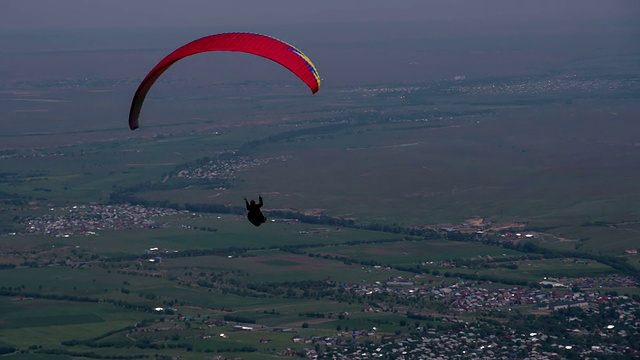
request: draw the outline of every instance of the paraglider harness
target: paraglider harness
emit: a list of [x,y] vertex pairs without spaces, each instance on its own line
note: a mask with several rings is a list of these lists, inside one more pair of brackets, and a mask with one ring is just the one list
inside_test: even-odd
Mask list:
[[261,196],[259,196],[259,202],[257,205],[253,199],[249,204],[246,198],[244,199],[246,204],[246,208],[248,211],[247,218],[253,225],[257,227],[268,220],[261,211],[260,209],[263,205],[263,200]]

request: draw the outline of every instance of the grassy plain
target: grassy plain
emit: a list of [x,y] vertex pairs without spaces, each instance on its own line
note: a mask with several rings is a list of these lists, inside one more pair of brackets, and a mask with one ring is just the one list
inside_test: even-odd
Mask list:
[[117,308],[106,304],[87,304],[74,302],[13,297],[2,297],[0,304],[0,321],[2,325],[2,342],[23,348],[36,344],[50,346],[57,346],[63,341],[73,338],[80,338],[97,336],[109,331],[124,328],[140,320],[140,313]]
[[473,243],[452,241],[442,241],[425,241],[409,243],[378,244],[372,245],[357,245],[346,248],[338,246],[327,246],[320,248],[311,248],[307,250],[310,252],[316,252],[348,257],[366,261],[371,260],[384,264],[403,265],[410,265],[428,262],[432,263],[447,260],[452,260],[456,258],[467,259],[477,257],[484,257],[488,256],[495,257],[511,256],[524,254],[517,251],[477,243]]
[[[529,241],[555,251],[579,251],[586,255],[619,255],[639,245],[638,185],[637,104],[628,101],[634,92],[577,93],[574,88],[532,98],[517,94],[476,94],[488,82],[506,89],[514,83],[545,84],[543,79],[492,79],[414,84],[382,84],[365,88],[341,88],[313,100],[303,100],[291,90],[279,90],[291,98],[236,95],[265,85],[251,82],[214,93],[225,97],[209,103],[215,96],[196,96],[191,88],[169,105],[165,87],[152,98],[147,130],[125,136],[114,130],[109,141],[78,143],[71,132],[65,146],[9,149],[0,153],[0,287],[0,344],[18,349],[11,359],[83,359],[82,352],[94,352],[104,356],[164,355],[195,359],[221,354],[249,359],[275,358],[286,348],[301,349],[312,345],[292,342],[292,337],[333,336],[340,330],[378,328],[385,336],[408,331],[406,311],[416,309],[432,314],[442,309],[442,303],[380,295],[357,296],[350,290],[400,279],[415,281],[417,287],[434,282],[450,286],[461,280],[440,274],[453,272],[502,280],[486,286],[508,288],[510,280],[535,283],[546,277],[600,277],[618,272],[612,267],[596,261],[572,261],[576,258],[527,259],[524,252],[482,242],[482,236],[468,241],[448,240],[442,227],[454,227],[470,233],[499,227],[536,234]],[[283,211],[320,220],[321,215],[354,222],[348,226],[297,221],[269,215],[271,221],[257,229],[231,210],[223,213],[193,212],[156,218],[154,226],[108,229],[95,225],[66,237],[29,232],[29,221],[47,223],[47,216],[66,216],[67,206],[110,203],[116,194],[157,205],[180,207],[188,203],[243,208],[243,197],[265,196],[267,212]],[[223,165],[212,178],[178,177],[180,170],[211,170],[210,164]],[[444,260],[480,260],[496,266],[451,268]],[[184,124],[172,127],[170,108],[185,105]],[[196,114],[214,108],[229,121],[195,118]],[[426,239],[416,231],[426,226],[437,230],[438,239]],[[253,113],[239,115],[235,104],[227,100],[249,103]],[[406,269],[419,266],[438,272],[418,275]],[[256,328],[251,332],[234,331],[236,322]],[[460,225],[471,220],[484,220],[478,228]],[[629,264],[639,266],[637,256],[629,256]],[[62,223],[69,224],[77,220],[67,216]],[[43,355],[42,350],[67,353]],[[363,312],[370,305],[380,312]]]

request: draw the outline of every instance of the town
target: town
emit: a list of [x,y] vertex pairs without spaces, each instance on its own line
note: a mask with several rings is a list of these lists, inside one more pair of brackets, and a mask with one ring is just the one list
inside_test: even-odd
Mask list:
[[106,205],[100,204],[91,204],[87,205],[77,205],[65,207],[55,207],[49,208],[50,214],[36,217],[23,217],[16,220],[25,225],[24,233],[46,235],[60,237],[68,237],[76,235],[97,235],[100,230],[118,230],[138,228],[154,228],[162,225],[154,219],[181,214],[188,214],[187,211],[127,204]]

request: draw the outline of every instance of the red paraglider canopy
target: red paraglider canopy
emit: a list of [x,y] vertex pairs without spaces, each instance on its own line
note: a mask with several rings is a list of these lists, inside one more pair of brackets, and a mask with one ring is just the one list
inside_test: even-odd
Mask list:
[[139,86],[132,101],[129,117],[129,126],[132,131],[139,127],[138,120],[142,105],[147,93],[156,80],[173,64],[183,58],[204,52],[219,51],[228,51],[249,53],[272,60],[284,66],[297,76],[315,93],[319,90],[321,82],[317,69],[308,57],[295,47],[272,37],[251,33],[226,33],[207,36],[191,42],[175,50],[159,62],[147,75]]

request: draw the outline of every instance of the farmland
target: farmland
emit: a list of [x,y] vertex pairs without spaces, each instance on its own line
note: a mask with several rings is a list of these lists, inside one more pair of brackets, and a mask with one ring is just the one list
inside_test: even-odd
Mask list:
[[[126,133],[109,124],[87,123],[87,127],[54,134],[5,136],[9,141],[29,139],[29,146],[6,145],[0,156],[0,348],[10,359],[151,358],[279,358],[291,356],[330,358],[335,354],[389,354],[401,351],[451,356],[459,349],[529,357],[538,349],[550,357],[635,355],[640,307],[638,242],[637,103],[637,77],[581,73],[579,79],[562,73],[542,76],[439,81],[411,84],[388,83],[335,89],[322,98],[307,101],[288,88],[243,100],[256,112],[248,115],[238,103],[222,101],[266,85],[259,83],[230,84],[213,91],[208,102],[197,89],[186,87],[174,106],[168,106],[162,84],[139,133]],[[66,98],[90,88],[81,98],[90,103],[95,90],[108,90],[106,102],[116,103],[126,81],[88,82],[71,88],[48,84],[28,85],[32,91]],[[257,229],[245,221],[243,197],[254,198],[263,195],[268,222]],[[229,117],[223,120],[193,118],[206,110]],[[67,102],[54,103],[70,113]],[[543,319],[554,319],[555,327],[548,326]],[[185,114],[173,112],[184,104]],[[107,140],[95,135],[108,132]]]

